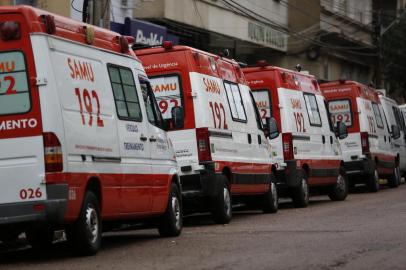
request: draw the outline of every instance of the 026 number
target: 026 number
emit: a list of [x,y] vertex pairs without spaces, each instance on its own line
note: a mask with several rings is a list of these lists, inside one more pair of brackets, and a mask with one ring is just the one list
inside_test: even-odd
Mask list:
[[19,193],[20,198],[23,200],[30,199],[34,199],[41,198],[42,196],[42,192],[40,188],[35,189],[35,190],[31,188],[26,188],[28,189],[21,189]]

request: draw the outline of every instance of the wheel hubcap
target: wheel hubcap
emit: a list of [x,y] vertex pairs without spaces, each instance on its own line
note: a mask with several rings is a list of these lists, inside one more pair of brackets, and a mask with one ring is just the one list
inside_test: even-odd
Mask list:
[[274,183],[271,183],[271,191],[273,199],[274,206],[277,207],[278,203],[278,196],[276,186]]
[[375,170],[374,175],[375,179],[375,183],[378,188],[379,186],[379,176],[377,170]]
[[86,221],[87,229],[89,233],[90,241],[93,243],[97,241],[99,230],[99,222],[97,213],[95,209],[90,205],[89,205],[86,210]]
[[307,182],[305,179],[302,179],[302,188],[305,201],[306,200],[308,200],[309,194],[309,192]]
[[231,200],[229,192],[229,190],[225,187],[224,186],[223,191],[224,203],[225,211],[229,217],[231,214]]
[[346,191],[345,190],[345,181],[344,177],[340,174],[337,179],[337,186],[336,184],[337,191],[342,192]]
[[171,204],[173,210],[173,214],[176,222],[175,221],[175,226],[179,229],[181,225],[181,213],[180,204],[178,199],[175,194],[175,196],[172,197]]

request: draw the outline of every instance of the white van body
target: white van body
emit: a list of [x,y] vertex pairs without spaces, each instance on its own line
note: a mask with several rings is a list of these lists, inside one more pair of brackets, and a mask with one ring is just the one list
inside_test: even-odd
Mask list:
[[366,183],[370,191],[375,192],[379,190],[379,178],[382,177],[392,179],[396,168],[396,154],[392,152],[393,141],[389,131],[388,118],[384,110],[376,90],[356,82],[350,81],[335,81],[321,84],[322,91],[328,102],[328,106],[333,124],[340,121],[347,125],[348,131],[348,137],[340,141],[346,171],[350,178],[350,184],[354,185],[358,183]]
[[[169,135],[174,145],[178,162],[181,170],[181,179],[185,204],[192,211],[200,209],[205,212],[209,206],[214,204],[213,200],[222,201],[218,197],[219,191],[223,190],[226,197],[230,193],[235,201],[241,199],[248,199],[247,197],[267,194],[272,187],[270,148],[264,133],[259,114],[239,65],[235,61],[185,46],[163,46],[163,48],[138,49],[136,53],[143,63],[147,73],[150,78],[162,112],[167,121],[171,122],[170,115],[166,113],[173,106],[178,105],[184,107],[185,117],[185,125],[181,128],[174,128],[169,131]],[[230,217],[219,219],[213,214],[214,219],[220,223],[228,222]],[[220,204],[217,208],[225,208]],[[211,209],[214,214],[217,209]]]
[[402,175],[406,173],[406,136],[405,132],[406,130],[404,118],[402,111],[400,110],[396,101],[390,98],[383,95],[380,95],[379,97],[384,111],[387,118],[389,129],[394,125],[399,127],[400,131],[400,137],[396,139],[393,139],[392,144],[392,151],[396,154],[399,165],[400,172]]
[[[248,80],[264,124],[268,118],[274,117],[280,129],[279,136],[270,140],[272,155],[273,168],[275,172],[278,184],[278,190],[284,195],[292,197],[295,205],[301,207],[308,205],[308,186],[317,191],[331,195],[337,185],[338,179],[346,179],[340,170],[342,159],[338,140],[329,121],[329,117],[325,105],[325,100],[314,76],[268,65],[244,68],[243,71]],[[340,181],[343,185],[343,195],[339,197],[345,200],[347,189],[346,180]],[[334,194],[331,198],[337,198]]]
[[[2,50],[0,60],[13,63],[15,69],[5,75],[16,83],[7,90],[2,81],[0,92],[0,131],[0,148],[8,150],[0,152],[0,192],[0,241],[25,231],[30,244],[34,246],[52,243],[54,230],[66,228],[68,237],[80,253],[90,255],[96,253],[101,243],[102,221],[117,221],[160,217],[160,232],[164,235],[178,235],[181,229],[180,186],[175,154],[165,131],[161,115],[144,69],[126,42],[118,42],[124,38],[113,32],[81,23],[26,6],[0,8],[0,20],[9,23],[22,34],[11,40],[0,39]],[[173,204],[177,209],[176,224],[168,225],[168,218],[161,217],[174,209]],[[29,27],[30,23],[39,27]]]

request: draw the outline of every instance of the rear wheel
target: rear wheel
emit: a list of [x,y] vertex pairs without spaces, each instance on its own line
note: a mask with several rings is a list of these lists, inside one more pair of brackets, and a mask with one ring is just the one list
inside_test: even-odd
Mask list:
[[172,184],[170,194],[168,200],[167,208],[163,216],[159,219],[158,229],[161,236],[168,237],[172,237],[179,236],[181,232],[183,224],[182,215],[181,199],[181,195],[179,190],[176,184]]
[[101,246],[102,228],[100,213],[99,201],[93,192],[87,191],[85,195],[83,204],[77,221],[66,230],[68,240],[72,243],[74,249],[79,255],[88,256],[96,254],[100,247]]
[[266,213],[276,213],[278,210],[278,195],[276,186],[274,182],[272,181],[269,188],[268,192],[264,194],[263,203],[263,212]]
[[345,172],[343,168],[340,168],[340,172],[338,176],[337,177],[337,181],[336,183],[328,194],[329,198],[334,201],[341,201],[345,200],[348,194],[348,180]]
[[376,168],[374,168],[373,173],[367,175],[367,187],[370,192],[375,192],[379,191],[380,187],[379,180],[379,176],[378,172]]
[[388,185],[392,188],[397,188],[399,186],[400,182],[400,170],[398,165],[395,166],[393,173],[388,180]]
[[51,228],[45,225],[36,227],[38,226],[28,228],[25,232],[26,238],[29,244],[35,249],[46,249],[51,247],[54,239],[54,230]]
[[223,180],[223,185],[221,186],[221,190],[218,191],[217,195],[210,198],[211,210],[212,217],[216,224],[226,224],[230,222],[232,217],[232,200],[229,188],[228,189],[227,181],[225,176],[222,176]]
[[308,206],[309,202],[309,186],[308,186],[306,174],[303,172],[304,173],[300,174],[301,178],[300,181],[300,185],[293,190],[292,199],[294,206],[303,208]]

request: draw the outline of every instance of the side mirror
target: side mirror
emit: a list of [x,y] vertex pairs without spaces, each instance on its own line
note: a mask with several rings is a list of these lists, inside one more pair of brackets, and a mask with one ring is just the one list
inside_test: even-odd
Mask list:
[[400,130],[398,126],[396,125],[392,125],[391,128],[392,132],[391,133],[392,138],[394,139],[398,139],[400,136]]
[[171,111],[173,128],[178,129],[183,128],[184,124],[184,117],[183,108],[178,106],[174,107],[173,107]]
[[272,117],[266,119],[266,132],[269,139],[274,139],[278,137],[279,136],[279,132],[276,120]]
[[340,139],[344,139],[348,136],[348,132],[347,127],[343,122],[339,121],[339,123],[338,121],[335,129],[336,137]]

